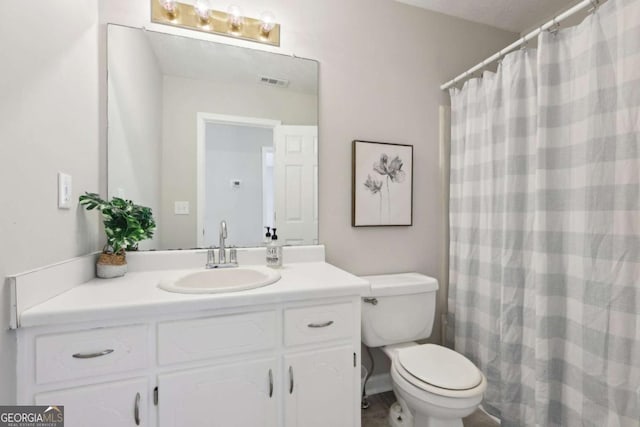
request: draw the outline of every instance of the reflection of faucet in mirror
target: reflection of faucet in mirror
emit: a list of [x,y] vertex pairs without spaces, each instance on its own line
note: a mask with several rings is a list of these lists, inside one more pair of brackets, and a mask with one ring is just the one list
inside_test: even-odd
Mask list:
[[226,264],[225,240],[227,237],[227,225],[225,220],[220,221],[219,240],[219,264]]

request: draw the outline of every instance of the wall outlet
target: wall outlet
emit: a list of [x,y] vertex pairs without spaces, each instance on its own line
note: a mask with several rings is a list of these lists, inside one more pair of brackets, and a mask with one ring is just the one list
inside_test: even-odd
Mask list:
[[65,173],[59,172],[58,175],[58,209],[71,209],[72,185],[72,179],[71,175]]
[[190,211],[189,202],[187,201],[175,201],[174,204],[174,214],[177,215],[189,215]]

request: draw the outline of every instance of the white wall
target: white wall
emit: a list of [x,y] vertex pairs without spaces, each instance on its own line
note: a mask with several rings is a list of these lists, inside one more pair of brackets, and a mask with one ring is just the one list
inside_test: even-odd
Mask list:
[[[104,159],[100,157],[98,109],[98,0],[57,0],[53,2],[3,2],[0,29],[0,95],[0,175],[2,202],[0,213],[0,347],[0,405],[15,402],[15,333],[7,331],[9,316],[8,288],[2,279],[6,276],[100,249],[100,231],[98,217],[77,207],[77,198],[83,191],[99,191],[99,177],[104,177]],[[73,207],[69,210],[57,210],[57,171],[69,172],[73,178]]]
[[[225,125],[210,123],[206,125],[206,186],[205,244],[210,245],[218,245],[220,220],[226,220],[228,228],[227,245],[246,246],[258,246],[264,235],[263,229],[262,152],[262,147],[273,147],[273,130],[265,128]],[[239,188],[233,188],[230,184],[231,179],[238,179],[242,182]]]
[[[132,200],[136,203],[151,208],[158,224],[160,213],[160,171],[162,107],[163,80],[159,65],[145,34],[134,29],[114,26],[109,28],[108,44],[108,113],[109,117],[108,168],[108,198],[116,196]],[[158,228],[154,234],[154,238],[140,243],[139,248],[144,249],[157,247],[162,230]]]
[[[196,167],[197,163],[196,142],[196,117],[198,112],[212,113],[268,119],[281,120],[283,124],[299,125],[315,125],[317,121],[317,96],[285,90],[275,87],[258,84],[252,87],[247,85],[240,86],[195,80],[170,76],[165,76],[163,88],[164,102],[162,164],[162,200],[160,229],[162,229],[161,248],[191,248],[196,246],[196,214],[197,210],[196,193]],[[174,201],[190,201],[190,215],[174,215]]]

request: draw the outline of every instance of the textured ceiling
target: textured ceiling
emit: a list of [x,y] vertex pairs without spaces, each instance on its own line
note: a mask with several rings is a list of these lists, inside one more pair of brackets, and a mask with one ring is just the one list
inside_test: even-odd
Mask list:
[[471,21],[485,24],[513,32],[520,33],[542,23],[560,12],[577,3],[577,0],[395,0],[397,1]]

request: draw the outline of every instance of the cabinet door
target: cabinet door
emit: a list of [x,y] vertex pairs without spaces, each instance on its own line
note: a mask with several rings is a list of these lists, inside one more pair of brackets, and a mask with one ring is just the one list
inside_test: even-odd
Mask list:
[[64,405],[65,427],[112,427],[116,426],[123,427],[148,426],[148,384],[146,379],[114,382],[91,386],[81,387],[37,394],[34,402],[39,405]]
[[203,368],[161,375],[158,382],[159,390],[159,427],[183,427],[187,426],[208,427],[275,427],[277,423],[277,409],[276,386],[277,376],[275,359],[265,360]]
[[312,351],[285,356],[285,363],[283,375],[285,379],[285,386],[283,392],[285,396],[285,427],[352,427],[357,425],[355,417],[359,410],[355,385],[356,377],[355,373],[356,369],[353,365],[353,350],[351,346],[346,346],[326,350]]

